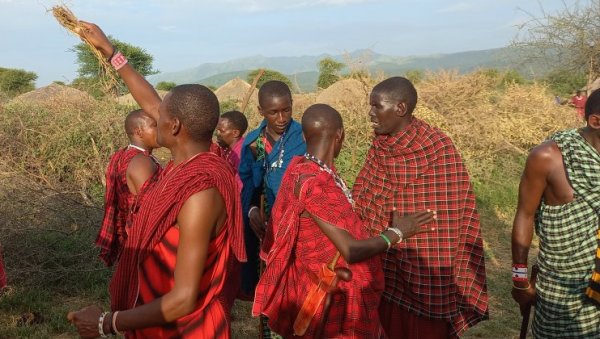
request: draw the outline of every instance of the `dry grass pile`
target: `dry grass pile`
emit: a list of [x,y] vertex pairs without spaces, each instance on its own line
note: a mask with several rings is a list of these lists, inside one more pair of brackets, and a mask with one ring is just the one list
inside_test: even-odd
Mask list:
[[461,75],[455,72],[430,73],[418,87],[420,105],[440,116],[428,122],[439,127],[451,136],[463,155],[472,173],[477,177],[481,177],[490,171],[498,157],[508,153],[527,154],[530,149],[544,140],[552,133],[559,130],[581,126],[572,108],[556,105],[551,94],[543,84],[529,84],[525,85],[511,84],[502,89],[498,89],[496,80],[480,72]]
[[352,106],[358,103],[366,105],[371,88],[370,83],[362,82],[356,79],[344,79],[337,82],[320,92],[316,99],[316,103],[322,103],[327,104],[333,107],[344,106],[342,107]]
[[[234,101],[241,105],[241,104],[251,87],[247,82],[237,77],[231,80],[224,84],[215,91],[215,93],[220,102],[230,101]],[[258,102],[258,91],[254,90],[251,96],[248,104],[248,108],[254,109]]]
[[[115,99],[116,102],[121,105],[127,106],[130,108],[139,108],[138,104],[130,93],[123,95],[116,98]],[[169,91],[161,90],[156,90],[156,91],[161,98],[165,98],[164,97],[168,92]]]
[[7,105],[34,105],[46,107],[51,109],[56,107],[67,106],[76,109],[88,109],[96,104],[96,100],[86,92],[67,86],[56,84],[50,84],[50,85],[43,87],[37,89],[20,95],[11,100]]
[[126,143],[123,127],[123,120],[127,112],[125,108],[106,102],[97,102],[93,105],[84,109],[68,105],[54,105],[47,103],[43,105],[25,104],[12,104],[0,109],[0,149],[2,149],[2,161],[9,164],[14,170],[24,172],[52,188],[70,187],[79,189],[83,192],[101,194],[102,188],[100,184],[104,179],[104,170],[110,154]]

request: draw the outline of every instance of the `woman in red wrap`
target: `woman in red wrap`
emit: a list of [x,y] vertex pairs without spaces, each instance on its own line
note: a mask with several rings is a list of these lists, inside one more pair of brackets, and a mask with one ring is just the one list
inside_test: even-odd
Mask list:
[[233,260],[245,261],[245,253],[240,205],[233,171],[226,161],[209,151],[212,135],[219,119],[219,104],[215,95],[206,87],[199,85],[180,85],[170,91],[162,101],[151,85],[128,64],[125,57],[113,47],[102,31],[95,24],[83,23],[84,27],[82,34],[106,56],[121,76],[139,105],[158,122],[158,143],[170,149],[173,157],[156,183],[137,200],[133,207],[133,223],[117,268],[110,285],[111,312],[103,312],[95,305],[68,314],[68,318],[76,327],[81,337],[92,338],[111,333],[124,333],[129,338],[230,338],[228,311],[223,295],[230,278],[227,269]]
[[[429,231],[432,227],[421,227],[434,219],[434,212],[421,212],[402,218],[394,213],[393,226],[386,229],[378,236],[370,238],[362,221],[353,211],[351,193],[333,167],[333,160],[339,153],[344,137],[342,118],[337,111],[327,105],[317,104],[308,108],[302,119],[302,128],[307,144],[307,154],[303,157],[294,157],[283,178],[278,196],[272,210],[272,223],[267,230],[261,255],[266,261],[266,268],[257,286],[253,315],[265,314],[269,319],[269,327],[286,338],[298,337],[313,338],[320,335],[327,338],[379,338],[383,336],[377,312],[384,283],[380,260],[376,255],[388,249],[391,244],[419,233]],[[325,281],[322,272],[326,264],[331,264],[327,271],[331,272],[344,268],[351,272],[351,278],[336,285]],[[328,312],[325,306],[324,293],[318,293],[319,289],[330,292],[335,288]],[[338,261],[338,251],[341,255]]]

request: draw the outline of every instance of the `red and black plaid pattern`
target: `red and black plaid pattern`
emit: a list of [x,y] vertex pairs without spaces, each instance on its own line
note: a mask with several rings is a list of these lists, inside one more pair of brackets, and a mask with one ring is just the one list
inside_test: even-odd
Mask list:
[[414,117],[412,122],[405,130],[394,136],[377,136],[373,142],[364,165],[353,187],[356,209],[367,223],[372,234],[377,234],[390,225],[393,207],[402,215],[428,209],[437,211],[436,231],[417,235],[402,242],[383,256],[384,271],[386,283],[384,297],[420,316],[433,319],[446,319],[452,323],[454,333],[459,335],[470,326],[488,317],[488,301],[483,248],[478,214],[476,210],[475,199],[467,171],[458,152],[450,139],[439,130]]
[[[129,309],[135,306],[142,277],[156,287],[164,287],[152,293],[156,296],[163,294],[170,285],[162,286],[162,282],[171,281],[175,263],[165,258],[160,259],[172,263],[173,267],[164,267],[159,265],[160,269],[156,271],[146,271],[150,268],[144,262],[154,255],[157,245],[162,244],[166,246],[169,238],[165,235],[176,224],[178,215],[184,203],[192,194],[214,187],[219,191],[225,203],[227,216],[220,235],[210,243],[219,248],[209,248],[208,259],[215,255],[217,260],[226,262],[235,258],[242,263],[246,260],[240,199],[236,186],[233,171],[226,161],[211,152],[203,152],[176,167],[169,163],[156,184],[151,187],[133,207],[133,224],[123,252],[110,284],[111,304],[112,311]],[[209,306],[222,291],[225,283],[226,274],[222,271],[227,265],[220,264],[210,266],[207,262],[207,267],[204,272],[200,283],[201,289],[198,296],[196,317],[203,312],[197,310]],[[210,332],[201,319],[192,317],[194,326],[200,326]],[[143,302],[149,302],[152,297],[146,297]],[[192,321],[188,318],[181,321]]]
[[[310,289],[317,285],[317,276],[324,264],[329,264],[338,250],[309,215],[302,215],[305,211],[330,224],[346,230],[357,239],[364,239],[369,237],[364,225],[331,175],[321,170],[319,166],[312,162],[304,162],[304,157],[296,157],[291,162],[283,178],[277,198],[272,211],[272,224],[266,233],[271,240],[265,243],[266,268],[258,283],[253,310],[253,315],[265,314],[269,319],[269,327],[279,334],[287,338],[293,336],[293,324]],[[381,328],[377,313],[379,302],[383,288],[383,277],[379,256],[354,264],[347,264],[341,257],[336,267],[348,267],[352,272],[352,281],[339,283],[340,293],[334,295],[323,337],[332,338],[379,338]],[[323,315],[322,303],[303,338],[314,337],[316,328]],[[298,185],[298,192],[294,192]]]
[[[99,256],[107,266],[111,266],[117,261],[127,236],[126,227],[131,207],[135,197],[129,190],[127,183],[126,173],[130,162],[136,155],[143,154],[150,157],[150,154],[133,147],[126,147],[119,150],[112,155],[106,170],[106,187],[104,201],[105,211],[101,227],[97,236],[95,243],[101,250]],[[159,174],[161,168],[157,161],[152,157],[153,161],[157,163],[157,171],[154,176]]]

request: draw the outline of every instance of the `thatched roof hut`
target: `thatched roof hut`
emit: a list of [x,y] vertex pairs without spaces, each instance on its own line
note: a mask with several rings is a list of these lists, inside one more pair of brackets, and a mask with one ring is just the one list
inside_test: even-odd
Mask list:
[[96,101],[93,97],[86,92],[67,86],[54,83],[20,95],[11,100],[9,104],[15,104],[38,105],[46,106],[65,105],[75,106],[84,108],[92,104]]
[[355,79],[344,79],[335,83],[324,90],[317,96],[316,101],[318,103],[322,103],[327,104],[335,108],[342,106],[347,107],[355,105],[362,105],[366,104],[370,88],[361,82]]

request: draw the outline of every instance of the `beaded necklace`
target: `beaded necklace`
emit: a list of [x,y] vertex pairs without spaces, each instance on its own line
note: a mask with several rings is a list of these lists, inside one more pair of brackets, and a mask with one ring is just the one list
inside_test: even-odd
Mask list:
[[323,161],[308,153],[305,153],[304,157],[309,160],[315,163],[324,171],[330,174],[333,178],[339,188],[341,188],[346,197],[352,206],[354,205],[354,201],[352,197],[351,191],[346,185],[343,179],[336,174],[333,170],[326,165]]
[[267,127],[265,127],[261,132],[259,136],[256,140],[257,150],[257,160],[263,160],[263,169],[267,172],[271,171],[278,168],[282,168],[283,164],[283,159],[285,151],[285,146],[284,139],[286,135],[287,131],[282,134],[280,138],[280,148],[277,160],[269,165],[267,161],[266,146],[263,140],[266,138],[266,131]]

